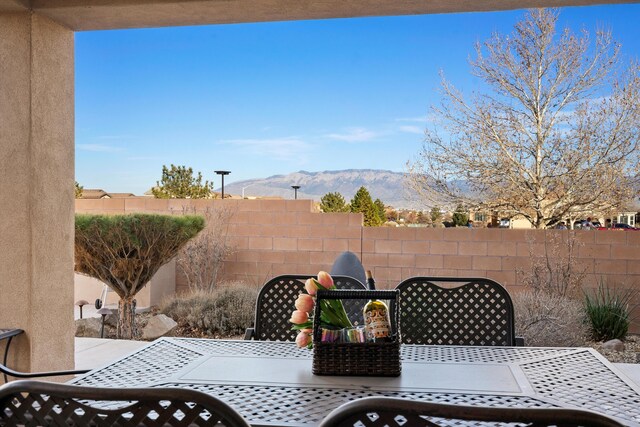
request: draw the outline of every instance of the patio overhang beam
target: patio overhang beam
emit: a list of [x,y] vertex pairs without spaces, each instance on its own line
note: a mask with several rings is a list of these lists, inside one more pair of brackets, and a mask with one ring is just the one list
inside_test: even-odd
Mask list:
[[617,3],[633,3],[637,1],[581,0],[490,0],[480,1],[456,0],[314,0],[107,0],[0,0],[0,12],[31,10],[54,21],[63,26],[75,31],[219,24],[339,18],[469,12],[506,10],[536,7],[571,6]]

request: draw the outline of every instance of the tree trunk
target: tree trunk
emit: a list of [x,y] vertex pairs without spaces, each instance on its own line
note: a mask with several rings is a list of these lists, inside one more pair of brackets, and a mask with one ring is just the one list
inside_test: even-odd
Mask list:
[[119,313],[117,329],[117,339],[134,339],[137,335],[137,329],[135,315],[136,300],[132,296],[124,298],[121,298],[118,305],[119,309]]

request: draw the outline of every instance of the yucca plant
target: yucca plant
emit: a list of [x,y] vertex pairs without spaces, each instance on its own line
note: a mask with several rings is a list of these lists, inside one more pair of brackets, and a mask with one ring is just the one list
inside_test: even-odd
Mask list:
[[613,339],[624,339],[628,332],[629,326],[631,322],[631,307],[637,295],[638,291],[634,288],[629,288],[611,287],[603,280],[601,280],[596,290],[589,292],[585,292],[585,310],[589,323],[592,340],[601,341],[605,341]]

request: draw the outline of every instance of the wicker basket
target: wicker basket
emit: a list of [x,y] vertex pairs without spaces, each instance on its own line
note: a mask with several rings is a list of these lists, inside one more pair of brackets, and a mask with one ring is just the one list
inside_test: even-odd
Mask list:
[[[312,372],[317,375],[381,376],[399,376],[401,372],[400,354],[399,325],[397,311],[391,307],[392,341],[376,343],[333,343],[320,341],[321,334],[320,321],[314,321],[313,366]],[[398,291],[333,290],[328,291],[318,291],[314,319],[320,319],[321,306],[320,299],[363,299],[363,306],[370,299],[390,300],[392,307],[397,306]]]

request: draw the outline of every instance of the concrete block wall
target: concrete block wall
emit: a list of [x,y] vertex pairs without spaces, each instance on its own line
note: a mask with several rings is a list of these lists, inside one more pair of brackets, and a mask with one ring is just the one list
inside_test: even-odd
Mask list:
[[511,289],[516,290],[522,286],[522,276],[531,269],[531,260],[556,247],[560,256],[563,249],[561,244],[556,245],[557,241],[566,241],[570,233],[578,240],[574,250],[577,268],[586,274],[585,284],[594,287],[601,276],[613,284],[640,286],[640,233],[611,231],[588,231],[477,229],[460,228],[450,229],[415,228],[363,228],[363,263],[373,270],[378,281],[390,286],[409,277],[420,275],[429,276],[484,277],[495,280]]
[[[565,239],[572,233],[578,241],[575,250],[577,267],[586,273],[585,286],[594,286],[601,277],[610,283],[633,287],[640,287],[640,233],[619,231],[582,231],[456,228],[452,229],[416,228],[362,227],[362,214],[331,213],[327,214],[316,212],[311,200],[162,200],[139,198],[129,199],[76,200],[76,212],[147,212],[180,214],[185,211],[224,207],[231,209],[233,213],[229,228],[230,239],[236,250],[223,265],[222,279],[242,281],[250,285],[259,286],[273,276],[284,274],[315,274],[321,270],[329,271],[336,257],[345,250],[358,254],[366,269],[371,269],[380,288],[392,288],[402,280],[414,276],[486,277],[495,280],[514,292],[523,288],[522,275],[531,270],[531,260],[553,247],[556,240]],[[179,292],[188,288],[178,271],[175,288]]]
[[238,202],[238,209],[233,218],[229,232],[236,247],[236,251],[225,264],[224,277],[234,280],[240,280],[257,285],[263,283],[272,276],[284,274],[314,274],[321,270],[329,270],[338,254],[348,250],[359,254],[361,250],[362,214],[321,214],[313,211],[313,203],[308,200],[289,201],[271,200],[243,200]]

